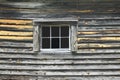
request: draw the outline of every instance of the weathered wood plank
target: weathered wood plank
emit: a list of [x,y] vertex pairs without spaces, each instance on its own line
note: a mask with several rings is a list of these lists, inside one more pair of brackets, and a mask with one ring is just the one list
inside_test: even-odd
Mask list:
[[0,75],[4,75],[4,76],[8,75],[11,76],[9,75],[20,76],[35,76],[35,73],[33,73],[29,71],[30,72],[26,71],[0,71]]
[[71,45],[70,43],[71,49],[72,52],[76,52],[77,48],[76,46],[77,42],[76,43],[77,36],[77,32],[76,34],[78,25],[71,25],[71,32],[72,30],[71,35],[71,39],[70,37],[71,41]]
[[[86,5],[90,6],[90,9],[92,5],[92,7],[96,6],[98,9],[98,7],[102,7],[106,6],[108,7],[106,8],[111,7],[116,4],[117,5],[120,5],[118,3],[120,2],[118,1],[109,1],[111,2],[107,1],[99,1],[99,5],[95,5],[93,4],[98,4],[98,1],[84,1],[80,0],[76,1],[57,1],[53,0],[55,1],[41,1],[35,2],[37,1],[33,2],[35,1],[31,2],[25,2],[27,1],[23,2],[19,2],[21,3],[16,2],[15,1],[13,5],[13,2],[9,2],[8,4],[8,2],[4,3],[1,4],[4,5],[10,5],[8,6],[0,6],[2,7],[6,7],[6,8],[10,6],[11,7],[27,8],[39,8],[46,5],[47,8],[48,6],[47,7],[48,4],[53,6],[52,4],[54,4],[54,6],[59,6],[63,6],[65,8],[69,8],[70,5],[72,8],[78,7],[76,8],[80,7],[81,8],[83,6],[88,6]],[[64,3],[65,5],[65,2],[68,7],[65,7]],[[116,6],[114,7],[118,7],[120,6]]]
[[13,19],[0,19],[0,24],[12,24],[21,25],[25,25],[26,24],[27,25],[32,23],[32,20],[25,20],[15,19],[17,20]]
[[49,77],[45,76],[47,77],[40,77],[39,75],[38,79],[41,80],[47,79],[52,80],[56,79],[57,80],[67,80],[65,79],[70,80],[103,80],[101,79],[106,80],[119,80],[120,78],[119,76],[86,76],[88,77],[84,76],[78,76],[74,77],[76,76],[72,77],[68,76],[70,77],[65,77],[61,76],[63,77],[57,76]]
[[6,64],[1,64],[0,66],[0,70],[33,70],[31,71],[36,70],[41,70],[52,71],[57,70],[55,71],[60,71],[67,70],[65,71],[69,70],[73,71],[72,70],[74,71],[79,70],[93,70],[91,71],[98,70],[120,70],[120,65],[109,65],[111,64],[107,65],[86,65],[88,66],[84,65],[63,65],[65,66],[61,65],[36,65],[38,66],[30,65],[32,66],[26,65],[12,65],[8,64],[10,65]]
[[67,65],[108,65],[106,64],[110,65],[109,64],[113,65],[111,64],[115,65],[116,63],[116,65],[120,64],[120,60],[119,59],[117,60],[108,60],[110,61],[106,60],[56,60],[58,59],[54,60],[26,60],[28,59],[24,60],[19,59],[17,60],[11,60],[13,59],[9,60],[2,60],[4,59],[0,60],[0,64],[8,64],[13,65],[11,64],[16,65],[64,65],[62,66]]
[[[83,54],[85,55],[77,53],[79,54],[77,55],[78,54],[74,55],[64,54],[65,55],[61,54],[52,54],[48,55],[38,54],[36,55],[24,54],[25,52],[20,54],[18,53],[19,54],[15,53],[16,54],[12,53],[6,53],[8,54],[2,53],[0,55],[0,59],[21,59],[36,60],[56,60],[54,59],[61,60],[78,60],[76,59],[80,60],[87,59],[85,60],[91,59],[95,59],[93,60],[99,59],[103,59],[101,60],[106,59],[112,60],[116,59],[120,59],[120,54],[118,53],[111,53],[111,50],[109,53],[109,50],[107,54],[105,54],[107,53],[103,54],[105,52],[102,52],[103,50],[101,52],[100,54]],[[82,54],[82,51],[81,52]]]
[[99,40],[104,41],[120,41],[120,37],[100,37],[96,38],[98,37],[94,38],[88,38],[84,37],[86,38],[78,38],[78,42],[81,41],[98,41],[96,40],[101,41]]
[[37,52],[40,51],[40,31],[39,33],[40,29],[39,31],[39,26],[35,26],[34,24],[34,26],[33,39],[33,51],[36,51],[34,52],[38,51]]
[[[34,53],[32,52],[32,47],[27,49],[23,47],[23,48],[17,48],[16,46],[15,48],[0,48],[0,51],[2,53],[2,52],[11,53],[12,52],[12,53]],[[24,49],[23,48],[24,48]]]
[[26,36],[28,37],[20,36],[0,36],[0,39],[13,40],[32,40],[34,38],[32,37]]
[[60,72],[54,71],[56,72],[46,72],[45,76],[72,76],[70,77],[75,76],[91,76],[95,75],[93,76],[97,75],[95,76],[100,75],[104,75],[109,76],[107,75],[112,76],[120,75],[120,73],[117,71],[115,71],[111,72],[113,71],[109,72],[111,71],[105,72],[102,71],[98,72],[99,71],[93,72],[88,71],[84,72],[83,71],[77,72]]
[[120,49],[103,49],[105,48],[101,49],[93,49],[95,48],[91,49],[87,48],[89,49],[78,49],[77,53],[114,53],[112,54],[116,53],[120,53]]
[[8,46],[15,47],[33,47],[33,43],[29,43],[21,42],[22,43],[16,42],[9,42],[5,41],[7,42],[0,42],[0,46],[3,47],[10,47]]
[[[94,9],[90,8],[92,9],[83,9],[85,8],[81,9],[76,9],[78,8],[74,9],[72,9],[66,8],[68,9],[64,8],[60,8],[62,9],[57,8],[57,9],[54,7],[48,7],[50,8],[46,7],[45,11],[44,8],[40,7],[38,8],[40,9],[35,8],[31,9],[26,8],[28,9],[22,9],[24,8],[19,9],[19,7],[15,8],[9,8],[11,9],[7,8],[9,9],[1,8],[0,9],[1,9],[0,12],[0,13],[4,14],[3,13],[7,14],[8,12],[9,15],[13,13],[11,12],[14,12],[14,14],[20,14],[21,12],[22,16],[24,14],[29,14],[27,15],[32,14],[39,14],[43,13],[41,14],[46,13],[46,14],[49,13],[53,13],[57,12],[58,14],[58,12],[63,13],[74,13],[72,14],[77,13],[116,13],[114,14],[119,13],[119,7],[116,7],[116,11],[113,12],[112,10],[114,9],[110,7],[110,8],[103,7],[104,9],[105,10],[99,9],[102,7],[98,6],[98,10]],[[107,9],[112,9],[110,11]],[[4,16],[3,18],[8,18]],[[26,18],[22,18],[20,19],[24,19]],[[62,5],[61,7],[63,7]],[[20,17],[19,15],[18,17]],[[13,19],[15,19],[14,17]],[[107,10],[109,11],[106,11]]]
[[59,76],[60,77],[64,76],[69,77],[74,77],[87,76],[119,76],[120,75],[118,71],[112,71],[106,72],[100,71],[102,72],[95,71],[97,72],[87,71],[73,72],[66,72],[68,71],[64,72],[54,71],[55,72],[46,71],[48,72],[44,71],[39,71],[29,72],[31,73],[24,71],[0,71],[1,72],[0,75],[15,75],[13,76],[17,75],[15,76],[21,76],[19,75],[24,76],[22,75],[27,76],[37,76],[48,77],[46,76],[51,77],[55,77],[53,76],[58,77]]
[[[115,19],[119,18],[120,20],[120,18],[119,14],[115,13],[109,14],[108,13],[104,14],[101,13],[100,15],[100,13],[96,14],[98,13],[94,14],[88,14],[90,15],[86,14],[88,15],[84,14],[76,14],[72,13],[68,14],[69,13],[60,14],[52,13],[52,12],[48,15],[47,16],[48,12],[47,14],[45,12],[36,14],[34,13],[35,14],[30,14],[24,13],[26,14],[22,13],[21,14],[19,13],[15,14],[17,15],[13,14],[12,15],[13,11],[12,13],[8,14],[6,13],[2,13],[0,14],[0,18],[8,18],[8,17],[12,19],[35,19],[39,17],[40,18],[49,18],[47,17],[51,18],[55,17],[54,18],[69,17],[72,17],[69,15],[74,15],[82,17],[80,18],[83,19],[112,19],[117,18]],[[93,24],[92,26],[94,26]]]
[[[57,72],[51,72],[49,71],[45,72],[47,71],[42,72],[44,71],[40,71],[36,72],[38,71],[34,72],[36,71],[30,73],[23,71],[20,72],[16,71],[0,71],[1,73],[1,75],[9,75],[14,76],[12,75],[17,76],[24,76],[22,75],[27,76],[37,76],[41,77],[39,76],[44,77],[51,77],[49,78],[54,77],[54,78],[52,79],[48,79],[51,80],[53,80],[55,78],[56,80],[58,77],[64,77],[64,76],[69,77],[78,77],[82,76],[80,77],[85,76],[110,76],[108,75],[113,76],[119,76],[120,75],[118,71],[115,72],[114,70],[113,73],[109,71],[110,72],[101,72],[103,71],[99,72],[98,71],[94,72],[89,71],[87,72],[88,71],[74,72],[70,73],[72,72],[59,72],[55,71]],[[67,80],[65,79],[67,78],[63,79],[61,80]],[[60,80],[62,78],[58,79]],[[117,80],[119,78],[115,79]],[[56,79],[55,76],[56,77],[57,77]],[[114,79],[113,77],[112,79]],[[70,78],[69,80],[71,80]]]
[[81,44],[83,43],[77,45],[79,49],[84,48],[89,48],[87,49],[92,48],[120,48],[120,43],[108,43],[110,44],[106,43],[102,44],[104,43],[99,44],[101,43],[88,43],[84,44],[86,43]]
[[103,34],[105,33],[101,34],[78,34],[78,37],[85,38],[83,37],[92,38],[105,37],[120,37],[120,34],[113,34],[115,33],[111,34],[113,33],[109,34]]
[[83,30],[76,32],[79,34],[119,34],[120,32],[120,30],[119,29],[111,30],[113,29],[109,30]]
[[[19,2],[21,3],[17,2],[14,2],[14,5],[13,2],[8,2],[6,3],[2,3],[2,5],[5,5],[0,7],[9,8],[31,8],[29,9],[35,8],[33,9],[38,8],[39,8],[47,4],[43,3],[35,2]],[[4,6],[7,5],[9,6]]]
[[4,24],[6,25],[1,24],[0,27],[12,28],[19,29],[32,29],[32,25],[10,25]]
[[104,12],[104,14],[100,13],[96,14],[98,13],[94,14],[76,14],[81,17],[79,18],[82,20],[103,20],[116,19],[120,19],[120,17],[119,13],[117,14],[116,12],[115,14],[113,13],[114,14],[108,13],[105,14]]
[[78,24],[80,25],[120,25],[120,24],[119,24],[120,20],[112,19],[114,20],[108,19],[110,20],[80,20]]
[[10,31],[6,31],[0,30],[0,36],[32,36],[33,34],[33,32],[21,32],[23,31],[19,32]]
[[115,30],[120,29],[119,25],[112,27],[114,26],[91,26],[93,25],[87,26],[83,26],[79,25],[78,27],[78,31],[83,31],[81,30],[86,31],[84,30],[92,31],[96,31],[101,30],[99,31],[104,30],[102,31],[107,30]]

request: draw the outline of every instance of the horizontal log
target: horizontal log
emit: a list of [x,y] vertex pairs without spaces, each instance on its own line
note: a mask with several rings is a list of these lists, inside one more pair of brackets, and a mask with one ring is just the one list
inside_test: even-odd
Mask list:
[[[0,75],[9,75],[14,76],[12,75],[17,76],[37,76],[41,77],[39,76],[46,77],[51,77],[49,78],[53,77],[55,77],[53,78],[48,80],[58,79],[57,78],[59,79],[61,79],[61,78],[58,78],[58,77],[74,77],[76,79],[75,77],[79,77],[82,76],[80,77],[85,76],[112,76],[112,79],[114,79],[113,76],[119,76],[119,74],[120,76],[119,71],[110,71],[106,72],[102,71],[94,71],[96,72],[92,71],[84,71],[74,72],[70,72],[64,71],[66,72],[53,71],[55,72],[49,71],[36,71],[32,72],[28,71],[30,72],[24,71],[0,71]],[[66,78],[62,78],[62,79],[62,80],[66,80]],[[82,78],[85,80],[88,80],[86,79]],[[118,78],[114,80],[120,79]],[[56,79],[55,76],[56,77],[57,77]],[[100,77],[99,79],[101,79]],[[111,80],[111,78],[109,79]],[[71,80],[70,78],[69,80]]]
[[98,43],[91,43],[85,44],[84,42],[83,44],[79,44],[77,45],[79,49],[84,48],[89,48],[87,49],[92,48],[120,48],[120,43],[112,43],[108,44],[104,43],[106,44],[100,43],[102,44]]
[[97,30],[114,30],[117,29],[115,30],[120,29],[119,25],[112,27],[114,26],[91,26],[93,25],[88,26],[84,26],[78,25],[78,29],[79,31],[84,30],[90,30],[88,31]]
[[120,19],[120,15],[117,13],[112,13],[114,14],[110,13],[109,14],[107,13],[98,13],[94,14],[95,13],[91,14],[87,15],[89,14],[76,14],[79,15],[81,20],[103,20],[116,19]]
[[28,24],[32,24],[32,20],[22,20],[18,19],[20,20],[8,19],[0,19],[0,24],[14,24],[18,25],[19,24],[23,25]]
[[111,31],[115,31],[116,29],[116,31],[119,30],[120,30],[120,27],[118,26],[113,26],[115,27],[111,26],[79,26],[78,29],[79,32],[93,32],[91,31],[96,32],[100,32],[104,31],[102,32]]
[[120,49],[115,49],[117,48],[113,49],[108,49],[110,48],[106,49],[102,48],[104,49],[101,49],[97,48],[99,49],[92,48],[94,49],[88,49],[90,48],[86,49],[79,49],[78,48],[77,53],[114,53],[112,54],[116,53],[120,53]]
[[114,30],[91,30],[93,31],[89,30],[91,31],[87,30],[83,30],[76,32],[79,34],[85,34],[83,35],[87,34],[85,35],[90,34],[90,35],[95,34],[120,34],[120,30],[118,29]]
[[[35,76],[35,73],[33,73],[29,71],[29,72],[28,71],[0,71],[0,74],[2,76],[3,75],[3,76],[6,76],[6,75],[14,75],[14,76],[33,76],[33,75]],[[13,80],[17,78],[10,77],[6,79],[13,79]],[[19,79],[21,79],[19,78]],[[18,78],[18,77],[17,77]],[[23,79],[23,78],[22,79]]]
[[119,76],[86,76],[88,77],[84,76],[78,76],[74,77],[76,76],[70,77],[71,76],[67,77],[67,76],[65,77],[61,76],[62,77],[58,76],[48,77],[50,76],[46,77],[48,76],[44,77],[40,77],[39,75],[38,79],[42,80],[46,79],[53,80],[53,79],[60,80],[58,79],[64,80],[68,79],[69,80],[77,80],[75,79],[80,80],[89,80],[87,79],[92,80],[102,80],[100,79],[107,80],[119,80],[120,78]]
[[31,36],[32,37],[33,36],[33,32],[18,32],[8,31],[4,31],[0,30],[0,36]]
[[3,47],[33,47],[33,43],[29,43],[21,42],[22,43],[18,42],[0,42],[0,46]]
[[23,48],[25,49],[21,48],[0,48],[0,52],[3,53],[1,52],[8,53],[33,53],[32,48],[33,47],[27,49]]
[[98,37],[94,38],[88,38],[84,37],[86,38],[79,38],[77,39],[79,43],[81,41],[87,41],[85,42],[90,41],[98,41],[96,40],[101,41],[99,40],[104,41],[120,41],[120,37],[100,37],[96,38]]
[[[72,7],[73,6],[81,6],[79,7],[86,6],[91,6],[89,7],[94,6],[102,6],[103,7],[104,6],[111,7],[115,4],[118,5],[119,1],[110,1],[112,2],[104,1],[99,1],[99,4],[100,5],[96,5],[94,4],[98,4],[98,2],[96,1],[83,1],[79,0],[81,1],[39,1],[39,3],[33,2],[35,1],[31,2],[19,2],[21,3],[16,2],[13,4],[12,2],[6,3],[2,3],[2,5],[9,5],[7,6],[0,6],[3,7],[13,7],[26,8],[39,8],[43,6],[47,6],[47,4],[51,5],[54,4],[56,6],[65,6],[65,3],[67,3],[67,5]],[[119,6],[114,6],[117,7]],[[60,3],[62,4],[59,4]],[[29,5],[26,5],[27,4]]]
[[120,34],[86,34],[88,35],[84,34],[80,34],[76,37],[81,38],[93,38],[106,37],[120,37]]
[[109,64],[113,65],[111,64],[115,65],[116,63],[116,65],[120,64],[120,60],[119,59],[117,60],[56,60],[58,59],[54,60],[19,60],[21,59],[15,60],[10,59],[12,60],[2,60],[4,59],[0,60],[0,64],[8,64],[13,65],[11,64],[16,65],[64,65],[62,66],[67,65],[108,65],[106,64],[110,65]]
[[105,71],[94,71],[96,72],[92,71],[87,71],[73,72],[61,72],[57,71],[53,72],[47,71],[49,72],[46,72],[45,76],[72,76],[70,77],[74,76],[72,77],[77,76],[93,76],[97,75],[95,76],[103,75],[110,76],[114,76],[118,75],[119,76],[120,75],[119,71],[112,71],[114,72],[110,71],[106,72],[107,71],[103,72]]
[[[69,0],[71,1],[67,0],[63,1],[64,0],[60,1],[56,1],[54,0],[48,1],[50,0],[41,1],[37,0],[33,1],[31,0],[26,2],[26,0],[21,0],[23,1],[4,1],[4,3],[6,3],[10,4],[8,3],[12,4],[13,2],[16,3],[22,4],[29,3],[37,3],[35,2],[43,3],[47,3],[60,2],[67,2],[70,3],[68,2],[73,3],[78,3],[80,1]],[[93,1],[89,0],[83,1],[85,0],[80,0],[81,3],[89,3],[87,4],[92,3],[98,3],[96,2],[105,3],[110,3],[115,2],[115,3],[119,2],[119,0],[113,1],[115,0],[108,0],[110,1],[106,0],[97,0]],[[20,2],[21,3],[19,3],[19,2]]]
[[[70,72],[64,71],[66,72],[54,71],[55,72],[49,71],[36,71],[32,72],[22,71],[0,71],[0,75],[9,75],[13,76],[11,75],[18,76],[37,76],[41,77],[39,76],[45,77],[63,77],[61,76],[66,77],[73,77],[88,76],[119,76],[119,74],[120,76],[119,71],[107,71],[109,72],[101,71],[94,71],[96,72],[92,71],[84,71],[74,72]],[[65,80],[66,78],[65,79],[63,78],[62,80]],[[51,79],[49,80],[53,80],[53,78]],[[117,80],[119,78],[115,79]],[[69,80],[71,80],[70,78]],[[58,78],[55,78],[56,79]],[[62,78],[59,78],[60,79]]]
[[20,8],[39,8],[44,5],[46,4],[44,3],[32,2],[22,2],[18,3],[20,2],[13,3],[15,4],[8,2],[10,3],[2,3],[2,5],[9,5],[4,7],[7,8],[14,8],[12,7],[17,8],[15,7]]
[[88,40],[90,41],[82,40],[84,41],[80,41],[76,42],[79,44],[84,43],[120,43],[120,41],[110,40]]
[[[82,20],[83,19],[102,19],[100,18],[105,19],[111,19],[112,17],[112,19],[116,18],[120,18],[118,13],[99,13],[89,14],[89,12],[86,16],[86,13],[81,13],[77,12],[76,15],[74,12],[68,13],[64,12],[64,15],[60,14],[62,15],[58,14],[56,14],[56,12],[55,10],[55,14],[53,11],[52,13],[50,9],[48,12],[43,11],[39,13],[33,13],[35,14],[29,13],[31,14],[23,13],[19,13],[15,14],[17,13],[13,14],[13,12],[9,13],[10,14],[6,13],[0,13],[0,18],[8,18],[8,17],[12,19],[35,19],[39,17],[42,18],[48,18],[48,14],[49,12],[49,17],[50,17],[54,18],[52,17],[56,18],[67,17],[71,17],[68,15],[73,15],[80,16]],[[59,10],[59,12],[57,12],[58,13],[62,12]],[[95,26],[97,25],[93,25],[91,26]]]
[[84,65],[63,65],[65,66],[61,65],[36,65],[38,66],[30,65],[32,66],[26,65],[13,65],[7,64],[9,65],[5,64],[1,64],[0,66],[0,70],[28,70],[32,71],[41,70],[52,71],[56,70],[57,71],[61,71],[66,70],[64,71],[72,70],[70,71],[75,70],[93,70],[91,71],[96,70],[107,70],[105,71],[110,70],[120,70],[120,65],[86,65],[88,66]]
[[[27,15],[32,14],[39,14],[43,13],[41,14],[55,13],[55,12],[60,13],[60,12],[65,13],[110,13],[108,14],[113,13],[119,13],[119,9],[118,11],[119,8],[115,8],[117,9],[113,11],[113,8],[109,7],[110,8],[102,7],[105,9],[101,9],[101,7],[97,7],[99,8],[95,10],[91,8],[87,9],[82,7],[83,8],[77,9],[73,9],[65,8],[67,9],[63,8],[60,9],[60,8],[55,9],[57,8],[53,7],[50,9],[51,8],[46,8],[45,10],[42,8],[38,9],[34,10],[36,9],[31,10],[29,9],[25,10],[17,8],[18,9],[12,9],[14,8],[10,9],[5,9],[7,10],[2,9],[0,12],[3,16],[4,15],[3,17],[1,15],[1,18],[6,18],[8,17],[4,17],[7,16],[5,14],[10,14],[8,15],[13,16],[12,14],[14,11],[14,14],[18,15],[16,14],[20,14],[19,16],[16,17],[20,17],[20,15],[22,16],[22,15],[27,14]],[[98,24],[92,24],[95,25],[100,25]],[[113,24],[111,25],[116,25],[117,24]],[[22,18],[20,19],[24,19],[26,18]],[[107,25],[107,24],[103,24],[106,25]],[[28,19],[30,19],[29,17]],[[83,23],[82,25],[84,25]],[[87,25],[89,25],[88,23]],[[112,24],[109,24],[110,25]]]
[[120,20],[114,20],[116,19],[112,20],[80,20],[78,24],[80,25],[120,25],[120,24],[119,24]]
[[[17,54],[18,53],[13,54],[15,53],[10,53],[10,52],[6,54],[1,52],[0,57],[0,59],[14,59],[12,60],[16,59],[14,60],[18,59],[22,59],[26,60],[24,59],[29,60],[87,60],[91,59],[89,60],[94,59],[95,60],[99,59],[102,60],[100,59],[105,60],[103,59],[116,60],[116,59],[119,60],[120,58],[120,54],[119,53],[115,53],[113,52],[112,54],[110,50],[107,51],[109,52],[104,54],[104,52],[102,52],[103,50],[99,53],[101,54],[96,54],[98,53],[95,54],[91,53],[93,54],[86,54],[84,53],[86,50],[87,53],[90,51],[87,49],[83,49],[85,50],[82,50],[79,52],[82,53],[82,51],[83,51],[84,54],[83,54],[76,53],[76,56],[75,54],[73,55],[63,54],[65,55],[61,54],[56,54],[44,55],[46,54],[42,55],[44,54],[39,54],[36,56],[37,55],[23,54],[28,52],[23,52],[22,54],[22,51],[20,55],[19,53]],[[91,50],[93,50],[92,48]],[[87,51],[88,50],[88,52]]]
[[26,37],[22,36],[24,37],[18,36],[0,36],[0,40],[4,39],[7,40],[32,40],[34,38],[32,37]]
[[34,28],[30,25],[5,25],[1,24],[0,27],[12,28],[19,29],[31,29]]

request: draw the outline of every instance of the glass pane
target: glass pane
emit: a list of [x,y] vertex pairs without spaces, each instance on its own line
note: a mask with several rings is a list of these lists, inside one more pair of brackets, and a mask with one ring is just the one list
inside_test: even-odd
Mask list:
[[52,38],[52,48],[59,48],[59,38]]
[[59,27],[52,27],[52,32],[51,30],[52,34],[52,37],[59,37]]
[[50,38],[43,38],[42,41],[42,48],[50,48]]
[[61,48],[69,48],[69,38],[61,38]]
[[50,27],[42,27],[42,37],[50,37]]
[[61,27],[61,37],[68,37],[69,35],[69,27],[67,26],[65,27]]

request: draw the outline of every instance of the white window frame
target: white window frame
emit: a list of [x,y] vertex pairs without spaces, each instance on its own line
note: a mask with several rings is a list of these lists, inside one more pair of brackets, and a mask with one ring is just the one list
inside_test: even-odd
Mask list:
[[[59,26],[60,28],[61,26],[68,26],[69,27],[69,37],[66,37],[66,38],[69,38],[69,48],[56,48],[56,49],[48,48],[48,49],[42,49],[42,44],[40,44],[40,50],[43,53],[71,52],[71,39],[70,39],[70,36],[71,36],[71,28],[70,25],[44,25],[44,26],[50,26],[50,29],[51,29],[51,27],[54,27],[54,26]],[[42,34],[42,29],[41,29],[43,25],[40,26],[40,34]],[[42,39],[41,35],[40,36],[41,38],[40,38],[40,43],[43,42],[41,41]],[[51,30],[50,30],[50,33],[51,33]],[[61,45],[61,42],[60,45]],[[50,46],[51,46],[51,43]],[[52,35],[50,34],[50,35]],[[50,37],[51,38],[51,36]],[[64,37],[65,38],[65,37]],[[51,42],[51,41],[50,42]],[[60,41],[59,41],[60,42]]]

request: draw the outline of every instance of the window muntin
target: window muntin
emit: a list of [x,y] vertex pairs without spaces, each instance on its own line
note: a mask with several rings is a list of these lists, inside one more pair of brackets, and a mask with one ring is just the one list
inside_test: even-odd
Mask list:
[[64,49],[69,50],[70,48],[70,27],[68,26],[64,26],[56,25],[58,26],[53,25],[55,26],[51,25],[46,25],[48,26],[43,25],[42,27],[41,25],[41,41],[42,45],[41,43],[41,49],[45,49],[49,50],[53,49],[51,50],[58,49]]

